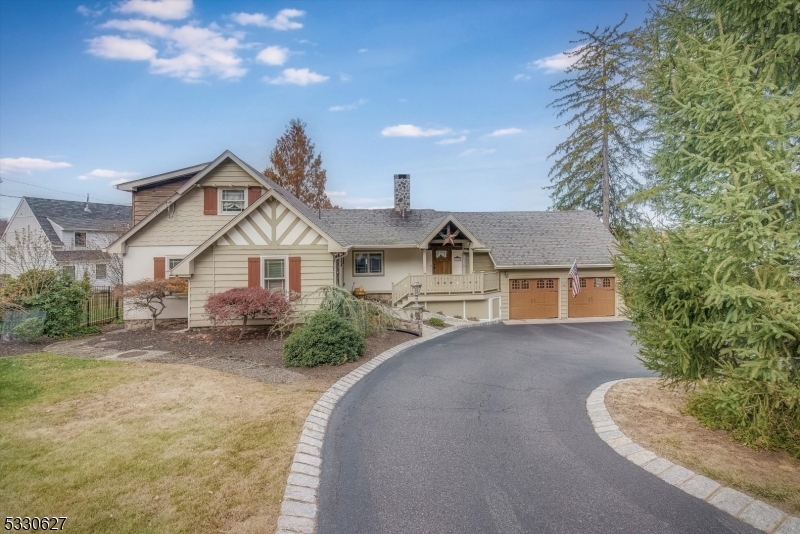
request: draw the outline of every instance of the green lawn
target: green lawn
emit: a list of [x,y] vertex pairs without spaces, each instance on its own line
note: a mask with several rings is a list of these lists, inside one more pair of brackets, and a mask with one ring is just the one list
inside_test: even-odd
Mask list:
[[0,498],[6,516],[68,516],[65,531],[110,533],[249,532],[274,531],[286,477],[302,421],[320,392],[320,387],[274,387],[198,367],[86,360],[43,353],[0,359]]

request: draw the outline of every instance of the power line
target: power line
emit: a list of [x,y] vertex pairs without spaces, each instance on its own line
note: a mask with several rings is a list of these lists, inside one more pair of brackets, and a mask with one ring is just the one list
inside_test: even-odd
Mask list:
[[[3,176],[2,181],[6,181],[18,183],[24,185],[41,188],[46,190],[60,193],[70,195],[77,196],[82,198],[84,195],[76,193],[68,192],[54,189],[42,186],[8,178],[4,177]],[[101,200],[105,203],[122,206],[128,206],[128,204],[122,204],[98,198],[97,200]],[[5,196],[11,196],[9,195],[2,195]],[[17,198],[23,198],[21,197],[14,197]]]

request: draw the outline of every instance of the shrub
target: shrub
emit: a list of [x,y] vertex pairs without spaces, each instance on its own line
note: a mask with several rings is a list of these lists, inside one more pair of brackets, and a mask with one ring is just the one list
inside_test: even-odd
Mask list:
[[396,314],[387,306],[371,300],[358,298],[345,289],[334,286],[325,286],[302,298],[297,305],[297,313],[289,314],[275,324],[274,330],[281,333],[295,328],[299,325],[307,323],[315,313],[314,311],[302,311],[311,309],[331,312],[346,320],[365,336],[375,333],[384,334],[388,328],[397,326],[400,322]]
[[336,365],[350,361],[358,361],[365,349],[365,343],[364,336],[350,323],[336,314],[328,311],[320,310],[313,315],[306,325],[294,331],[287,339],[284,345],[284,362],[287,367],[311,367],[322,364]]
[[44,322],[37,317],[29,317],[18,324],[13,330],[13,334],[15,338],[29,343],[34,342],[42,336],[44,328]]
[[291,310],[291,305],[283,291],[273,291],[260,287],[232,288],[224,292],[210,295],[205,306],[205,312],[214,324],[221,323],[225,324],[238,320],[243,321],[238,341],[244,334],[247,324],[248,318],[255,318],[259,316],[268,319],[277,319],[284,316]]
[[443,327],[445,324],[443,320],[439,318],[434,317],[430,317],[428,321],[429,325],[436,327]]
[[72,336],[80,333],[80,325],[85,317],[85,304],[91,290],[88,282],[73,279],[65,274],[59,272],[56,278],[41,292],[24,299],[19,303],[28,308],[37,308],[46,312],[46,318],[44,322],[44,334],[50,337],[56,338]]
[[698,393],[692,396],[687,407],[689,412],[703,424],[712,428],[732,431],[734,439],[754,448],[771,449],[783,449],[796,458],[800,459],[800,385],[789,380],[770,381],[748,378],[743,367],[735,369],[728,365],[727,377],[703,382]]

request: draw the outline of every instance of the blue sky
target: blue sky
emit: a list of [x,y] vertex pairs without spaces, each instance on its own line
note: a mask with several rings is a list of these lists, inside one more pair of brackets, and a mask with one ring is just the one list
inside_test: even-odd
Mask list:
[[[112,188],[112,182],[144,177],[212,160],[227,148],[260,170],[267,166],[271,149],[291,118],[303,119],[326,168],[333,201],[344,207],[378,207],[391,205],[393,173],[412,174],[412,207],[448,210],[542,210],[548,208],[548,155],[567,132],[554,129],[559,121],[547,105],[554,97],[548,87],[563,77],[564,60],[557,55],[571,48],[578,30],[614,24],[629,14],[628,28],[644,19],[646,5],[643,1],[409,2],[274,2],[250,0],[127,0],[77,2],[46,0],[3,0],[0,4],[0,176],[0,194],[76,199],[88,193],[93,200],[129,203],[129,195]],[[0,216],[10,216],[19,200],[0,195]]]

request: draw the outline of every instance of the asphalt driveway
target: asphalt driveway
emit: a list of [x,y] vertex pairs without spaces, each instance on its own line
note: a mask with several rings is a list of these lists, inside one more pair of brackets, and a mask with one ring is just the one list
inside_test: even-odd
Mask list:
[[612,379],[650,375],[635,358],[635,350],[627,334],[628,322],[510,326],[500,325],[461,330],[412,348],[384,363],[349,391],[331,415],[323,453],[318,532],[322,534],[575,533],[679,533],[756,532],[734,518],[664,482],[622,458],[596,436],[585,410],[585,399],[597,385]]

